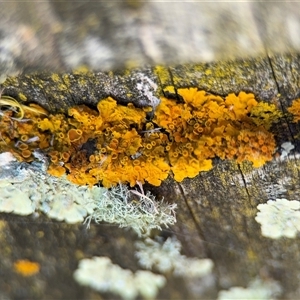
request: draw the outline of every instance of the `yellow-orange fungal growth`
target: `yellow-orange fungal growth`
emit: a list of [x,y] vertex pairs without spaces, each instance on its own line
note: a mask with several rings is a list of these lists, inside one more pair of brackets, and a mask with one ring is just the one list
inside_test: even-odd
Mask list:
[[70,143],[73,143],[81,139],[82,135],[82,131],[79,129],[73,129],[73,128],[69,130],[67,134],[68,134],[68,139]]
[[39,263],[30,261],[28,260],[19,260],[14,263],[14,271],[25,277],[33,276],[34,275],[38,273],[40,269],[40,267]]
[[[66,170],[65,168],[59,165],[54,164],[57,162],[56,160],[53,165],[52,163],[49,167],[48,170],[47,170],[50,175],[54,176],[59,177],[65,174]],[[52,159],[51,161],[53,162]]]
[[298,122],[300,119],[300,99],[297,99],[292,102],[292,106],[288,108],[288,110],[292,115],[293,113],[293,120],[294,122]]
[[[5,110],[1,116],[0,131],[0,150],[9,150],[20,160],[29,161],[33,159],[32,152],[37,148],[41,149],[48,155],[50,163],[48,171],[51,175],[60,176],[66,173],[69,180],[80,185],[93,185],[100,182],[104,187],[110,187],[119,183],[128,183],[132,186],[139,182],[147,182],[157,186],[173,172],[175,180],[180,181],[187,177],[191,178],[202,172],[212,169],[212,158],[234,159],[240,162],[247,160],[252,162],[256,168],[271,160],[275,147],[274,137],[268,130],[281,115],[274,105],[256,101],[254,95],[242,92],[238,95],[230,94],[224,98],[191,88],[176,91],[183,101],[179,102],[163,97],[154,115],[153,122],[146,119],[146,114],[151,108],[136,108],[132,103],[125,106],[120,105],[113,99],[109,97],[100,101],[96,111],[84,105],[69,108],[68,117],[62,114],[50,115],[37,105],[21,110],[25,121],[14,120],[14,110]],[[20,108],[15,103],[14,107]]]
[[[194,177],[201,171],[206,171],[212,168],[211,158],[216,157],[223,159],[236,159],[238,163],[247,160],[252,162],[254,167],[258,167],[262,165],[267,161],[271,160],[275,147],[275,142],[273,134],[268,131],[272,124],[278,120],[282,115],[275,105],[261,102],[257,102],[253,94],[249,93],[241,92],[238,95],[230,94],[224,99],[222,97],[210,94],[204,91],[199,91],[195,88],[188,89],[178,89],[177,92],[183,99],[183,103],[179,103],[173,100],[162,97],[153,120],[158,126],[164,128],[169,134],[172,146],[168,146],[168,158],[175,178],[178,182],[187,177]],[[193,164],[189,163],[193,160]]]
[[29,150],[23,150],[21,153],[24,158],[29,158],[31,155],[31,151]]

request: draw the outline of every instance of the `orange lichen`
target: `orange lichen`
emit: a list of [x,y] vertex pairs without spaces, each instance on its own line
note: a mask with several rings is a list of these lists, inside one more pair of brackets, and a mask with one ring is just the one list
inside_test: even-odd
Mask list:
[[36,262],[34,262],[27,260],[19,260],[14,263],[14,270],[21,275],[25,277],[29,277],[34,275],[38,273],[40,269],[40,264]]
[[293,120],[294,122],[298,122],[300,119],[300,99],[297,99],[292,102],[292,106],[288,108],[288,110],[292,115],[293,113]]
[[19,149],[23,151],[23,150],[27,150],[28,149],[28,145],[24,143],[20,143],[20,145],[18,147]]
[[[50,165],[47,171],[50,175],[54,176],[59,177],[65,174],[66,170],[65,168],[59,165],[56,165],[56,160],[55,163]],[[53,162],[52,159],[51,161]]]
[[[67,134],[68,135],[68,139],[70,143],[73,143],[81,139],[82,135],[82,131],[78,129],[73,129],[73,128],[69,130]],[[60,133],[59,137],[63,138],[64,136]]]
[[[50,115],[37,105],[32,106],[28,109],[14,103],[13,106],[22,111],[15,116],[14,110],[3,111],[1,115],[0,134],[0,150],[10,150],[18,159],[28,161],[33,160],[32,151],[38,148],[43,150],[48,155],[50,164],[48,173],[55,176],[66,174],[69,180],[80,185],[87,184],[91,186],[100,182],[103,186],[108,187],[120,183],[128,183],[132,186],[138,182],[159,185],[173,171],[175,180],[180,181],[187,177],[193,178],[202,171],[209,171],[212,167],[212,158],[235,159],[239,162],[251,161],[256,168],[272,159],[275,143],[273,135],[268,131],[273,123],[281,116],[275,105],[256,101],[253,94],[242,92],[238,95],[230,94],[224,98],[201,91],[195,88],[177,90],[177,94],[184,100],[179,102],[163,97],[154,115],[153,122],[146,119],[146,114],[152,108],[138,108],[131,104],[123,107],[110,97],[100,101],[97,106],[97,110],[81,105],[70,108],[67,116],[60,114]],[[25,118],[20,121],[21,116]]]
[[209,94],[204,91],[199,91],[195,88],[189,89],[178,89],[177,94],[181,96],[184,102],[180,103],[170,99],[163,97],[159,105],[155,114],[154,121],[158,126],[164,128],[170,135],[171,145],[168,149],[168,157],[175,180],[180,181],[186,177],[194,177],[201,171],[206,171],[212,168],[211,158],[216,157],[223,159],[236,159],[238,163],[247,160],[252,162],[255,168],[272,159],[272,155],[275,149],[275,141],[273,135],[267,131],[270,127],[281,115],[273,104],[259,103],[255,100],[254,95],[241,92],[237,95],[233,94],[229,94],[225,99],[219,96]]
[[31,155],[31,151],[29,150],[23,150],[21,153],[24,158],[29,158]]
[[[93,185],[99,182],[108,187],[123,182],[129,182],[132,186],[138,181],[144,182],[145,180],[153,184],[157,185],[168,176],[169,167],[167,163],[162,164],[161,160],[165,161],[165,157],[157,157],[158,163],[155,159],[155,157],[151,158],[152,165],[148,162],[149,168],[149,172],[145,174],[135,167],[138,161],[134,156],[140,156],[139,159],[146,161],[144,150],[143,136],[137,131],[142,130],[146,121],[146,113],[150,109],[140,109],[135,107],[131,104],[124,106],[118,105],[116,101],[109,97],[99,102],[97,106],[98,113],[83,105],[75,107],[69,109],[69,117],[67,121],[69,127],[65,141],[61,141],[55,137],[58,136],[53,128],[52,122],[53,117],[49,115],[49,121],[41,120],[42,130],[49,130],[54,133],[53,148],[66,150],[67,140],[71,144],[68,151],[69,159],[65,157],[63,162],[68,174],[68,179],[77,184],[86,184]],[[62,157],[50,153],[52,163],[56,165],[62,162]],[[57,170],[57,166],[50,170],[52,174]],[[159,152],[157,147],[155,154]],[[157,141],[157,146],[161,143]],[[154,167],[155,172],[151,172]],[[153,178],[148,174],[151,173]]]

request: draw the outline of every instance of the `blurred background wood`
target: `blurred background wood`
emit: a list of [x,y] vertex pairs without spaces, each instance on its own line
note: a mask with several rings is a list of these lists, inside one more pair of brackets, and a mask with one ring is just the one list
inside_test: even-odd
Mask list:
[[300,4],[296,2],[274,2],[270,1],[260,2],[220,1],[214,2],[166,1],[168,2],[131,0],[125,1],[57,1],[47,0],[34,2],[12,1],[0,1],[0,72],[1,76],[23,72],[48,70],[53,71],[68,71],[83,65],[93,70],[111,70],[131,66],[143,67],[148,64],[174,64],[206,62],[228,59],[245,58],[262,54],[281,53],[300,49],[300,40],[298,33],[300,29]]

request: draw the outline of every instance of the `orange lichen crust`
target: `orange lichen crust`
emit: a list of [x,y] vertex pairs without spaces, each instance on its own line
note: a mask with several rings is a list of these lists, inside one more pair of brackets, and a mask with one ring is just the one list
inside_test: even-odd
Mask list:
[[212,169],[212,158],[235,159],[239,162],[247,160],[252,162],[256,168],[271,160],[275,147],[274,136],[268,131],[273,123],[281,116],[275,105],[256,101],[253,94],[241,92],[238,96],[231,94],[224,98],[191,88],[176,91],[183,101],[180,102],[162,97],[152,122],[146,119],[146,114],[151,108],[136,108],[132,103],[125,106],[120,105],[113,99],[109,97],[100,101],[97,106],[97,110],[81,105],[70,108],[67,116],[60,114],[50,115],[37,105],[23,106],[7,100],[2,105],[13,106],[13,109],[1,110],[0,137],[0,151],[11,151],[18,160],[29,161],[34,160],[34,149],[41,149],[49,158],[50,163],[48,171],[51,175],[60,176],[67,174],[68,179],[77,184],[90,186],[100,183],[107,188],[120,183],[129,183],[132,187],[138,182],[146,182],[159,186],[172,170],[175,180],[180,181],[187,177],[191,178],[202,172]]
[[272,160],[272,155],[275,149],[275,142],[273,134],[268,131],[272,124],[280,117],[280,113],[273,104],[259,103],[255,100],[254,95],[240,92],[238,96],[234,94],[229,94],[224,100],[222,97],[210,94],[204,91],[199,91],[195,88],[188,89],[178,89],[177,94],[183,98],[182,103],[163,97],[160,104],[157,108],[153,121],[160,127],[164,129],[169,133],[170,141],[168,157],[175,180],[180,181],[186,177],[194,177],[201,171],[206,171],[212,168],[211,158],[218,157],[222,159],[236,159],[238,163],[247,160],[253,163],[253,167],[260,167],[267,161]]
[[165,149],[168,139],[166,134],[154,132],[142,132],[147,126],[146,113],[152,109],[146,108],[136,108],[132,103],[126,106],[118,105],[116,101],[110,97],[100,101],[97,106],[98,111],[83,105],[70,108],[67,117],[62,114],[46,115],[39,113],[43,109],[35,106],[35,110],[23,109],[22,118],[17,119],[14,110],[10,109],[2,112],[2,118],[0,126],[1,137],[0,142],[0,151],[11,151],[17,159],[28,162],[34,159],[33,153],[35,149],[40,149],[49,156],[50,165],[48,169],[48,173],[55,176],[61,176],[67,173],[68,180],[81,185],[87,184],[91,186],[100,182],[106,187],[122,183],[130,183],[131,187],[138,181],[143,183],[146,181],[154,185],[160,185],[162,180],[166,179],[170,168],[166,160]]
[[21,275],[25,277],[33,276],[34,275],[38,273],[40,269],[40,265],[36,262],[32,262],[28,260],[19,260],[14,263],[14,270]]
[[288,108],[288,110],[292,115],[293,113],[293,120],[294,122],[298,122],[300,119],[300,99],[297,99],[292,102],[292,106]]
[[13,153],[18,160],[30,162],[34,159],[32,154],[33,150],[38,148],[43,149],[48,147],[50,138],[49,134],[41,132],[37,127],[37,120],[45,117],[47,113],[43,108],[36,105],[24,106],[26,105],[15,105],[13,102],[2,103],[5,109],[0,110],[0,152],[9,151]]
[[[109,97],[99,102],[97,106],[98,112],[92,111],[88,108],[84,106],[73,107],[69,111],[69,115],[73,117],[71,123],[81,130],[81,140],[73,142],[81,149],[72,155],[69,162],[64,165],[69,173],[68,178],[73,182],[80,184],[87,184],[91,185],[101,182],[103,186],[108,187],[118,184],[119,182],[128,183],[132,186],[138,181],[143,183],[146,181],[154,185],[160,185],[161,181],[168,177],[169,167],[165,160],[164,148],[166,138],[159,135],[149,134],[149,138],[153,144],[153,152],[148,156],[147,138],[144,139],[142,131],[146,123],[146,113],[150,108],[143,109],[137,108],[130,104],[126,106],[118,105],[116,101]],[[163,148],[159,151],[159,146]]]

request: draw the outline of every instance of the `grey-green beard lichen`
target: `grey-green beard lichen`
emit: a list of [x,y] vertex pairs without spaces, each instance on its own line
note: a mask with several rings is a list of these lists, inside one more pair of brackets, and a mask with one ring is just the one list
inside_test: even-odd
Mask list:
[[[105,191],[101,196],[96,198],[94,202],[96,206],[93,213],[85,220],[89,223],[93,218],[98,223],[102,221],[118,224],[121,227],[131,227],[140,237],[142,234],[149,235],[151,230],[152,229],[156,228],[161,230],[162,224],[166,226],[175,224],[176,220],[175,211],[177,204],[169,204],[162,201],[157,201],[153,195],[149,191],[145,194],[134,190],[129,190],[127,186],[120,184],[119,185],[110,189]],[[132,194],[138,197],[137,201],[132,199]]]
[[46,173],[45,162],[42,157],[39,157],[40,161],[29,164],[17,162],[8,155],[2,153],[0,156],[0,185],[1,189],[0,200],[0,211],[3,212],[27,215],[40,211],[55,219],[69,223],[83,222],[85,217],[89,226],[92,219],[98,223],[102,221],[110,223],[117,224],[121,227],[131,227],[139,236],[143,234],[149,234],[152,228],[156,228],[161,229],[162,225],[168,226],[172,225],[176,222],[176,218],[175,214],[176,204],[169,204],[162,201],[157,201],[150,192],[142,193],[135,190],[129,190],[127,186],[121,184],[109,190],[105,188],[94,186],[90,188],[86,186],[79,186],[70,182],[64,177],[54,177]]

